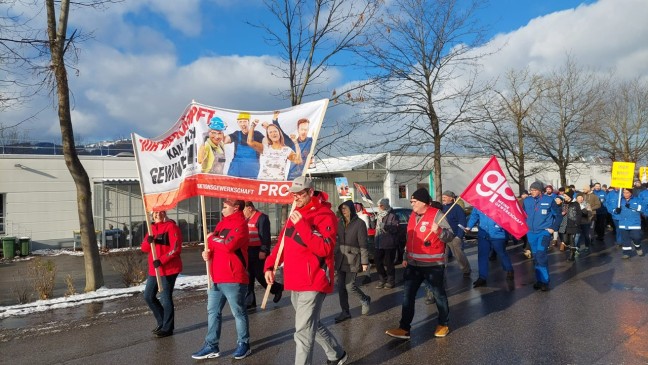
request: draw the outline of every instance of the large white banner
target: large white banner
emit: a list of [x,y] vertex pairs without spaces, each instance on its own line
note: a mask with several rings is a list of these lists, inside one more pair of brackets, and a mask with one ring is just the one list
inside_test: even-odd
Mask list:
[[226,109],[194,103],[189,105],[173,127],[163,135],[151,139],[133,134],[133,143],[141,181],[142,190],[147,210],[163,210],[172,208],[181,200],[197,195],[248,200],[259,202],[289,203],[293,201],[288,191],[292,180],[301,175],[311,159],[328,103],[328,98],[276,111],[250,111]]

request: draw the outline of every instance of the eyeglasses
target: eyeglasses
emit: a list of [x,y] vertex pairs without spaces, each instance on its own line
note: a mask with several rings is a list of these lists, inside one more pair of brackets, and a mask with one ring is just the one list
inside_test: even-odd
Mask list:
[[308,194],[309,193],[309,189],[306,189],[299,192],[294,192],[292,193],[293,197],[302,197]]

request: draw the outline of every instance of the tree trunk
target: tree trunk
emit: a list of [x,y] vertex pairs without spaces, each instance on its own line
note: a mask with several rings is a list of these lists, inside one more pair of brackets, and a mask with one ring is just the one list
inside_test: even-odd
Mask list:
[[56,90],[58,102],[58,114],[62,138],[62,143],[65,162],[75,183],[77,191],[77,200],[81,237],[81,244],[84,254],[84,262],[86,277],[85,291],[93,291],[103,286],[104,282],[94,226],[92,204],[91,190],[89,178],[76,153],[70,110],[69,89],[64,57],[66,42],[66,33],[69,8],[69,0],[61,0],[60,5],[60,16],[57,28],[54,4],[54,0],[46,0],[47,11],[49,43],[51,55],[51,65],[56,83]]

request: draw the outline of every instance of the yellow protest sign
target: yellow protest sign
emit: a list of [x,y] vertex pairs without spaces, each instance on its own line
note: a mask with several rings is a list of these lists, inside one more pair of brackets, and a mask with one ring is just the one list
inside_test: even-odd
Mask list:
[[640,179],[642,183],[648,183],[648,167],[640,167],[639,170],[639,179]]
[[611,182],[610,186],[622,188],[632,188],[633,186],[634,175],[635,167],[635,163],[631,162],[613,162]]

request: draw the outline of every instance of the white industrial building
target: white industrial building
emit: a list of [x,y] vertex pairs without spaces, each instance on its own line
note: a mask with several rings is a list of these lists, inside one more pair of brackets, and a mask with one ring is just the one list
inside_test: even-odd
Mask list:
[[[6,155],[0,155],[0,236],[30,237],[34,248],[49,247],[75,247],[75,234],[79,229],[75,185],[61,155]],[[93,211],[101,245],[108,247],[138,245],[142,237],[144,215],[135,161],[133,157],[79,156],[89,176],[93,191]],[[394,206],[408,207],[410,194],[419,187],[428,187],[430,167],[423,164],[420,156],[379,153],[317,160],[309,172],[316,180],[316,187],[329,193],[334,208],[342,202],[335,190],[335,177],[346,177],[350,186],[355,182],[366,186],[375,201],[383,197],[388,197]],[[447,157],[442,160],[443,188],[459,194],[487,162],[488,157]],[[182,201],[169,215],[182,227],[185,242],[202,240],[200,205],[198,197]],[[568,182],[579,187],[594,181],[610,183],[609,165],[582,164],[576,167]],[[287,206],[260,203],[258,208],[270,216],[272,233],[276,234],[281,224],[282,209],[286,210]],[[221,201],[209,198],[207,203],[208,226],[211,230],[220,218]],[[546,170],[528,181],[527,186],[535,179],[557,186],[559,179],[557,171]]]

